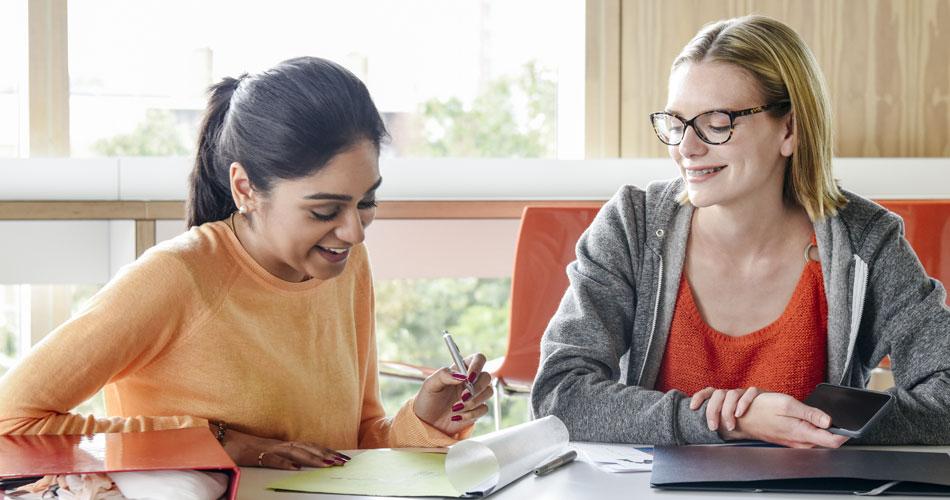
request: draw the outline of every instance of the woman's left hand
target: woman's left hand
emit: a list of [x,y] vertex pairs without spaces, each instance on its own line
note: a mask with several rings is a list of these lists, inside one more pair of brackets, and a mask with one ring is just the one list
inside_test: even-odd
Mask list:
[[[465,362],[469,369],[468,373],[462,375],[447,368],[441,368],[425,380],[414,400],[414,409],[417,416],[422,420],[450,436],[462,431],[487,413],[488,409],[485,403],[492,397],[491,376],[486,372],[481,371],[487,359],[480,352],[466,358]],[[471,381],[474,387],[474,395],[466,387],[466,381]]]
[[717,431],[721,428],[726,431],[732,431],[736,428],[737,420],[745,414],[752,402],[761,392],[758,388],[753,387],[727,390],[707,387],[693,394],[690,403],[690,409],[695,411],[699,409],[704,401],[709,400],[706,410],[707,427],[712,431]]

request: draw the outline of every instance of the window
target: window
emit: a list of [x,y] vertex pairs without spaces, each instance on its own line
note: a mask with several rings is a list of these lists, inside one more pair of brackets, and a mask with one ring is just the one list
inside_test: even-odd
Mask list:
[[364,0],[345,2],[286,0],[269,1],[263,10],[259,2],[214,0],[209,2],[167,1],[75,0],[69,3],[69,64],[71,83],[71,143],[74,156],[188,155],[192,149],[208,86],[223,77],[262,70],[292,56],[311,55],[328,58],[346,66],[366,82],[393,135],[385,156],[415,156],[581,158],[583,154],[583,1],[575,0],[553,4],[543,0],[412,1]]
[[21,310],[20,287],[13,285],[0,285],[0,376],[7,372],[14,364],[20,352],[21,336]]
[[6,372],[28,350],[31,345],[56,328],[74,314],[80,311],[88,299],[100,289],[101,285],[22,285],[0,285],[0,375]]
[[22,0],[9,0],[0,3],[0,77],[0,158],[14,158],[25,154],[25,147],[21,146],[21,138],[26,136],[26,105],[27,35],[26,2]]

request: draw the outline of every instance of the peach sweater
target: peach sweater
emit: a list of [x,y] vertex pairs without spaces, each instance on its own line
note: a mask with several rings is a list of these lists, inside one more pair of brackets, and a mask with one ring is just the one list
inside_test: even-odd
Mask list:
[[[379,400],[372,282],[366,250],[361,244],[353,249],[343,274],[331,280],[289,283],[272,276],[247,254],[225,222],[219,221],[195,228],[152,249],[123,270],[92,299],[84,311],[50,334],[0,380],[0,434],[67,434],[153,430],[207,425],[207,420],[221,420],[237,430],[264,437],[314,442],[335,449],[449,445],[460,436],[447,436],[416,418],[411,399],[393,418],[386,418]],[[109,418],[69,414],[70,410],[104,386]]]

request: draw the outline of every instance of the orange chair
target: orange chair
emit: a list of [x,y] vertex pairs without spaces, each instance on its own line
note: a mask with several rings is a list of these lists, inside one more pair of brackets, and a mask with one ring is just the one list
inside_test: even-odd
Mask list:
[[511,304],[508,343],[505,357],[489,362],[486,369],[492,373],[495,392],[494,405],[495,427],[499,430],[501,420],[500,399],[502,395],[529,394],[540,360],[540,340],[568,285],[566,266],[575,259],[575,247],[578,239],[591,223],[603,203],[593,202],[589,204],[567,206],[529,206],[524,209],[516,247],[511,288]]
[[[929,275],[937,279],[946,287],[950,287],[950,200],[880,200],[878,203],[901,216],[905,224],[905,237],[909,242]],[[950,304],[950,295],[947,302]]]

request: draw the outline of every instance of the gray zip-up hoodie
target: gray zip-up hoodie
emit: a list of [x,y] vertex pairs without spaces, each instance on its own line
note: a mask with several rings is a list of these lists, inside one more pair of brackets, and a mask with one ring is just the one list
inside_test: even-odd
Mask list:
[[[683,187],[681,179],[651,183],[646,191],[632,186],[622,187],[607,203],[576,245],[577,259],[568,266],[569,287],[541,342],[541,362],[531,395],[533,411],[539,416],[554,414],[566,424],[573,440],[654,444],[721,443],[718,434],[706,427],[705,405],[698,411],[689,410],[689,398],[677,391],[663,393],[653,389],[665,349],[684,262],[686,245],[693,208],[676,200]],[[950,314],[943,285],[928,277],[903,235],[902,219],[869,200],[847,192],[848,203],[836,216],[814,223],[824,280],[828,310],[827,371],[829,382],[864,388],[872,371],[885,355],[890,355],[894,372],[896,404],[860,442],[887,444],[950,444]]]

